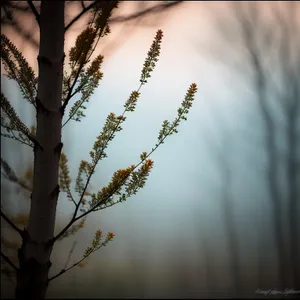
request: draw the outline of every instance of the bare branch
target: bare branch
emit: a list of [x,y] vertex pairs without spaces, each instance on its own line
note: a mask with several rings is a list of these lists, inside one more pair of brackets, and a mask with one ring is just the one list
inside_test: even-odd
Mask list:
[[78,20],[87,12],[92,9],[92,8],[96,6],[97,2],[95,0],[93,3],[86,7],[71,21],[70,22],[65,28],[65,32]]
[[100,245],[101,246],[95,248],[89,255],[85,256],[80,260],[69,267],[70,268],[63,269],[56,275],[48,279],[48,282],[60,276],[68,271],[74,267],[78,265],[83,261],[89,256],[93,253],[98,250],[104,246],[106,246],[106,244],[111,240],[107,239]]
[[68,257],[68,258],[65,264],[64,269],[66,269],[69,262],[72,254],[75,248],[77,241],[74,241],[74,242],[71,249],[70,250]]
[[8,257],[1,251],[1,256],[12,268],[16,271],[18,271],[18,269]]
[[185,1],[168,1],[168,2],[154,6],[155,7],[150,7],[143,10],[127,16],[120,16],[113,18],[110,19],[110,23],[117,23],[124,22],[140,18],[145,16],[145,15],[153,13],[156,14],[175,6],[184,2]]
[[40,16],[34,5],[32,1],[27,1],[29,6],[30,6],[31,9],[34,14],[38,24],[40,27]]
[[1,217],[3,217],[6,222],[10,225],[20,234],[21,238],[23,238],[23,234],[22,230],[21,230],[7,217],[1,209]]
[[[157,5],[153,7],[150,7],[136,13],[128,15],[129,16],[120,16],[113,18],[112,18],[108,21],[111,23],[117,23],[124,22],[136,19],[143,17],[148,14],[152,13],[156,14],[175,6],[181,3],[183,3],[183,1],[171,1],[161,4]],[[91,4],[83,9],[65,28],[65,32],[83,15],[91,9],[97,4],[97,0]]]

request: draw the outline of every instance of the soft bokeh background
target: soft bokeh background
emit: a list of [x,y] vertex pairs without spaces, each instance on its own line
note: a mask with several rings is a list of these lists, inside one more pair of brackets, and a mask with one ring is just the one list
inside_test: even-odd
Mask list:
[[[138,162],[140,153],[151,149],[156,142],[163,119],[173,120],[189,85],[196,82],[199,90],[187,121],[180,126],[178,134],[170,137],[152,156],[155,166],[144,189],[126,202],[90,215],[86,224],[77,234],[58,243],[53,251],[51,275],[55,275],[63,267],[75,240],[76,244],[70,263],[80,259],[86,247],[90,244],[97,229],[114,232],[117,236],[108,245],[91,256],[84,268],[74,268],[51,283],[47,294],[49,298],[70,297],[98,298],[102,297],[177,298],[222,297],[230,296],[253,297],[257,288],[278,288],[278,259],[274,235],[274,227],[269,188],[267,136],[256,90],[252,79],[255,75],[241,33],[241,26],[230,2],[186,2],[160,14],[151,14],[142,19],[111,24],[112,33],[104,39],[96,53],[104,53],[104,77],[89,104],[85,118],[81,123],[70,122],[63,131],[64,151],[68,156],[71,175],[75,182],[80,160],[87,159],[94,142],[110,112],[121,113],[124,103],[132,91],[137,88],[143,63],[157,29],[162,29],[164,33],[160,60],[148,84],[142,88],[136,111],[129,114],[122,131],[118,133],[108,149],[108,157],[99,164],[91,183],[91,190],[96,191],[108,183],[114,171]],[[249,13],[256,6],[262,19],[267,22],[270,32],[277,35],[272,50],[280,49],[279,21],[270,17],[274,11],[289,23],[287,4],[271,2],[252,2],[244,12]],[[32,151],[11,141],[2,141],[1,154],[17,172],[25,172],[32,160]],[[16,84],[1,75],[1,88],[26,123],[31,126],[35,121],[35,115],[23,100]],[[28,195],[16,190],[15,186],[2,181],[2,202],[13,212],[28,211]],[[288,156],[288,147],[285,141],[287,125],[274,99],[270,107],[275,108],[274,123],[279,129],[275,133],[282,158]],[[274,86],[284,90],[286,81],[280,78],[282,57],[273,60],[267,46],[259,56],[274,76]],[[23,52],[28,61],[36,68],[37,49],[6,27],[4,32]],[[59,201],[57,220],[59,226],[67,223],[73,211],[72,203],[61,193]],[[84,26],[84,19],[74,25],[66,38],[66,53]],[[117,14],[121,16],[142,8],[129,1],[120,5]],[[283,226],[287,226],[289,218],[285,210],[288,206],[288,197],[283,195],[281,212]],[[299,51],[299,31],[294,30],[294,35],[289,37],[291,48]],[[289,186],[287,176],[283,168],[279,190],[285,193]],[[33,29],[33,36],[38,37],[38,30],[34,25],[35,19],[28,17],[23,25]],[[12,283],[1,280],[6,294],[12,293]],[[300,73],[300,57],[295,55],[292,66]],[[257,22],[251,28],[258,37],[263,31]],[[67,17],[74,15],[79,8],[74,5],[67,11]],[[298,105],[296,131],[298,136],[300,114]],[[159,2],[140,2],[145,8]],[[299,17],[299,3],[295,3],[293,9]],[[299,19],[295,18],[294,29],[299,27]],[[283,245],[290,242],[286,233]],[[299,171],[296,180],[299,194]],[[288,282],[287,288],[297,288]]]

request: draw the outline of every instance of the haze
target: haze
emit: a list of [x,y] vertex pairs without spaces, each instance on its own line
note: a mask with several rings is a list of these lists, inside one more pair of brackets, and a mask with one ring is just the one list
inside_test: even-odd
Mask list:
[[[260,112],[247,52],[241,40],[231,7],[224,2],[196,2],[191,1],[180,5],[158,18],[155,14],[138,23],[112,23],[112,33],[98,49],[98,54],[104,52],[103,80],[87,107],[86,116],[82,122],[69,122],[63,133],[64,151],[68,157],[71,176],[75,182],[80,160],[89,158],[89,152],[109,113],[122,114],[124,104],[130,93],[138,87],[140,74],[147,53],[157,30],[162,29],[164,34],[160,59],[148,83],[141,89],[141,96],[135,112],[128,114],[123,130],[116,134],[107,151],[108,157],[99,164],[91,183],[91,189],[94,193],[108,183],[114,171],[138,162],[140,154],[145,151],[149,152],[156,142],[163,120],[173,120],[190,84],[194,82],[199,86],[195,101],[187,120],[180,125],[178,134],[171,136],[153,155],[154,167],[144,189],[126,202],[90,215],[84,228],[75,236],[58,243],[54,249],[50,274],[55,275],[64,266],[74,241],[76,245],[70,263],[80,260],[86,247],[91,243],[96,230],[100,228],[105,232],[112,231],[117,235],[107,246],[93,254],[84,268],[75,268],[50,284],[47,296],[51,298],[100,298],[104,297],[139,298],[178,298],[225,297],[234,295],[234,278],[232,271],[229,228],[234,228],[241,284],[240,295],[254,297],[258,288],[277,288],[277,258],[266,172],[268,164],[268,153],[265,146],[266,138],[264,121]],[[18,146],[15,142],[2,139],[2,154],[17,172],[24,172],[32,160],[32,153],[23,146]],[[16,84],[2,77],[1,89],[28,125],[35,123],[35,115],[24,102]],[[28,196],[17,192],[14,186],[2,180],[3,192],[10,209],[15,212],[28,210],[28,203],[23,199]],[[66,223],[73,212],[73,204],[61,193],[59,201],[57,221],[60,227]],[[22,50],[26,58],[36,67],[36,50],[27,45],[7,30],[7,34]],[[70,47],[81,30],[79,22],[66,40],[66,50]],[[134,2],[127,2],[119,7],[119,15],[135,10]],[[279,150],[286,151],[284,128],[277,134]],[[275,125],[282,129],[284,123],[279,112]],[[12,284],[5,282],[4,286],[7,294],[12,292]],[[287,184],[284,178],[280,187],[282,191],[286,190]],[[277,65],[270,65],[271,72],[277,73]],[[298,171],[298,192],[300,179]],[[298,2],[295,9],[299,12]],[[266,7],[266,19],[269,14]],[[298,134],[300,126],[298,119]]]

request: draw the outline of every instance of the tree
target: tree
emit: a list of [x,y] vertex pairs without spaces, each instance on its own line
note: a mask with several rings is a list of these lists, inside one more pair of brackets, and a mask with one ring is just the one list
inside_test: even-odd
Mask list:
[[[268,187],[273,216],[274,235],[279,256],[279,270],[281,287],[294,287],[299,286],[299,255],[298,242],[299,236],[298,213],[299,200],[298,187],[299,160],[297,156],[299,145],[299,137],[297,120],[300,114],[299,68],[300,64],[299,48],[300,44],[297,38],[297,31],[300,25],[296,22],[299,10],[295,2],[287,2],[281,7],[276,4],[273,9],[273,17],[277,22],[276,24],[267,20],[258,9],[257,5],[252,4],[248,6],[235,4],[234,8],[241,27],[242,37],[249,54],[249,59],[253,72],[253,86],[257,94],[259,109],[265,124],[266,148],[268,155]],[[277,143],[281,129],[278,123],[279,117],[277,111],[281,113],[284,119],[286,152],[282,153]],[[268,68],[269,62],[265,53],[270,53],[271,58],[277,59],[273,77]],[[284,181],[280,168],[282,163],[287,178],[286,187],[286,194],[280,187],[280,181]],[[285,223],[285,199],[287,199],[287,214],[288,224]],[[273,26],[275,26],[279,36],[275,36]],[[275,44],[276,52],[271,52]],[[280,79],[278,83],[277,74]],[[288,232],[287,237],[284,232]],[[265,8],[270,9],[270,6]]]
[[[300,62],[299,49],[300,45],[298,36],[299,26],[299,3],[287,1],[283,3],[235,3],[231,5],[233,15],[239,38],[245,54],[243,58],[243,74],[249,70],[251,89],[254,93],[258,112],[263,125],[264,146],[267,158],[267,165],[265,169],[265,177],[269,204],[271,212],[272,232],[278,259],[278,286],[282,288],[293,287],[299,287],[300,283],[299,272],[299,240],[300,236],[299,217],[299,129],[300,99],[299,95],[300,77],[299,71]],[[227,19],[227,24],[222,24],[223,30],[222,32],[226,38],[232,38],[233,27],[227,28],[231,31],[223,31],[229,23]],[[269,256],[264,243],[260,249],[262,260]],[[230,44],[232,48],[236,50],[238,46]]]
[[[71,266],[67,267],[50,279],[48,275],[51,264],[50,260],[53,246],[59,239],[67,235],[92,212],[98,211],[124,201],[143,187],[153,166],[153,162],[149,157],[165,140],[169,136],[177,132],[177,128],[182,120],[186,120],[186,116],[192,105],[197,88],[196,84],[191,84],[173,122],[165,120],[159,133],[157,142],[149,153],[143,152],[138,163],[116,171],[108,185],[95,193],[88,193],[89,184],[99,162],[107,157],[106,150],[116,133],[122,130],[122,124],[126,119],[125,114],[134,111],[140,95],[140,90],[151,76],[159,57],[163,32],[158,30],[144,63],[141,75],[139,88],[131,93],[124,105],[124,111],[120,116],[110,112],[90,154],[90,161],[81,161],[75,184],[76,198],[72,191],[67,156],[62,152],[63,146],[61,139],[63,127],[72,121],[80,121],[84,116],[85,106],[102,79],[101,65],[104,58],[101,54],[91,58],[99,41],[110,32],[108,22],[119,1],[96,1],[87,11],[91,12],[87,27],[78,36],[75,44],[69,51],[69,67],[64,65],[65,55],[64,42],[65,32],[82,14],[65,26],[64,14],[65,2],[42,1],[39,14],[30,0],[32,9],[40,28],[40,36],[38,62],[39,72],[38,77],[21,53],[5,35],[1,33],[1,59],[8,77],[18,83],[24,97],[36,110],[36,125],[30,130],[22,121],[5,95],[1,91],[1,116],[2,136],[15,140],[33,149],[34,159],[30,213],[26,227],[22,230],[9,218],[1,207],[1,217],[21,236],[22,244],[18,251],[18,266],[1,251],[1,257],[16,273],[16,283],[15,295],[17,299],[44,299],[50,282],[82,262],[89,256],[113,239],[114,233],[108,232],[105,238],[101,229],[97,230],[91,247],[88,247],[80,260]],[[58,234],[54,235],[57,202],[60,192],[64,192],[75,207],[71,220]],[[3,158],[1,167],[8,178],[18,181],[18,176],[13,177],[14,171]],[[66,115],[73,96],[81,94],[80,100],[75,102]]]
[[[233,83],[232,91],[243,91],[242,97],[237,97],[239,104],[247,109],[240,114],[238,108],[234,113],[230,108],[235,120],[239,119],[239,123],[234,125],[234,130],[238,129],[241,135],[237,134],[231,141],[235,144],[233,150],[239,149],[243,143],[243,151],[255,153],[255,160],[251,157],[244,158],[236,165],[244,166],[248,176],[253,183],[257,184],[257,189],[246,190],[249,185],[238,178],[232,182],[237,184],[245,190],[246,199],[239,198],[237,203],[245,204],[245,216],[253,218],[253,222],[250,226],[252,232],[257,237],[255,241],[246,234],[241,236],[240,253],[241,260],[240,267],[240,273],[245,279],[250,273],[250,267],[244,272],[242,266],[246,264],[242,260],[243,244],[257,244],[257,263],[255,281],[243,280],[243,290],[250,283],[260,287],[293,288],[299,289],[300,283],[299,273],[300,269],[299,253],[300,226],[299,222],[300,210],[299,203],[300,171],[299,167],[300,127],[300,104],[299,89],[300,67],[299,18],[299,3],[290,1],[284,2],[258,2],[244,2],[226,3],[223,10],[225,17],[217,20],[217,28],[220,38],[213,41],[216,45],[213,49],[209,43],[209,56],[213,53],[218,62],[226,60],[226,65],[230,65],[231,76],[228,83]],[[211,5],[206,6],[213,11],[212,17],[215,18],[216,13]],[[236,225],[243,221],[241,213],[238,217]],[[230,178],[224,176],[224,181],[228,187]],[[222,154],[225,158],[225,147],[222,147]],[[240,77],[242,84],[236,84]],[[251,113],[252,118],[245,122]],[[233,161],[237,163],[239,157]],[[251,211],[254,206],[256,211]],[[248,101],[250,95],[252,101]],[[245,128],[241,131],[244,124]]]

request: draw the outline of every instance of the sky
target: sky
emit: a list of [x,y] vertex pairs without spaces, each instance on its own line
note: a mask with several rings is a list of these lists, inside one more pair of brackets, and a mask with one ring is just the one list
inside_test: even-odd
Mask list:
[[[122,295],[141,297],[193,297],[212,289],[221,295],[226,295],[232,283],[229,273],[228,234],[224,212],[228,202],[238,236],[236,240],[240,248],[240,259],[245,269],[243,280],[251,279],[250,289],[259,288],[256,277],[259,246],[258,231],[264,235],[269,252],[263,263],[271,270],[275,269],[276,254],[270,232],[271,226],[270,209],[268,205],[265,172],[267,157],[264,147],[263,121],[259,113],[246,53],[240,41],[232,10],[225,2],[201,2],[189,1],[160,16],[148,17],[139,23],[111,24],[112,33],[104,39],[96,54],[104,54],[103,79],[87,106],[86,117],[80,122],[70,122],[63,131],[63,151],[67,154],[71,176],[75,182],[80,160],[89,158],[89,152],[109,113],[121,114],[126,100],[132,91],[138,88],[140,75],[143,64],[157,30],[162,29],[164,34],[159,61],[148,83],[143,87],[135,112],[128,114],[122,131],[117,133],[107,150],[108,158],[100,162],[91,181],[91,191],[96,192],[108,183],[114,171],[139,162],[139,155],[144,151],[149,152],[156,142],[162,123],[165,119],[173,120],[190,84],[195,82],[199,88],[187,121],[180,125],[178,134],[170,136],[153,154],[154,166],[144,188],[126,202],[90,215],[85,227],[75,236],[60,242],[54,249],[52,259],[54,263],[50,273],[54,275],[61,269],[75,240],[76,246],[70,262],[77,261],[91,242],[97,229],[114,232],[117,236],[107,246],[91,256],[85,268],[75,268],[51,285],[48,292],[49,297],[112,297]],[[2,77],[1,87],[25,122],[30,126],[34,118],[34,114],[22,98],[17,85]],[[9,163],[19,172],[24,172],[33,157],[29,150],[17,147],[13,142],[5,142],[1,151]],[[58,206],[57,221],[59,227],[67,223],[73,211],[72,203],[61,193]],[[9,185],[10,193],[6,194],[12,211],[26,211],[28,206],[22,193],[16,195],[15,188]],[[7,34],[20,48],[32,66],[36,69],[36,50],[23,42],[8,29]],[[65,47],[69,49],[83,25],[83,21],[77,23],[66,38]],[[137,8],[135,3],[129,1],[120,6],[118,13],[123,16]],[[33,19],[25,25],[32,26]],[[74,7],[69,14],[76,14]],[[220,159],[226,164],[223,169]],[[182,288],[173,288],[179,284]]]

